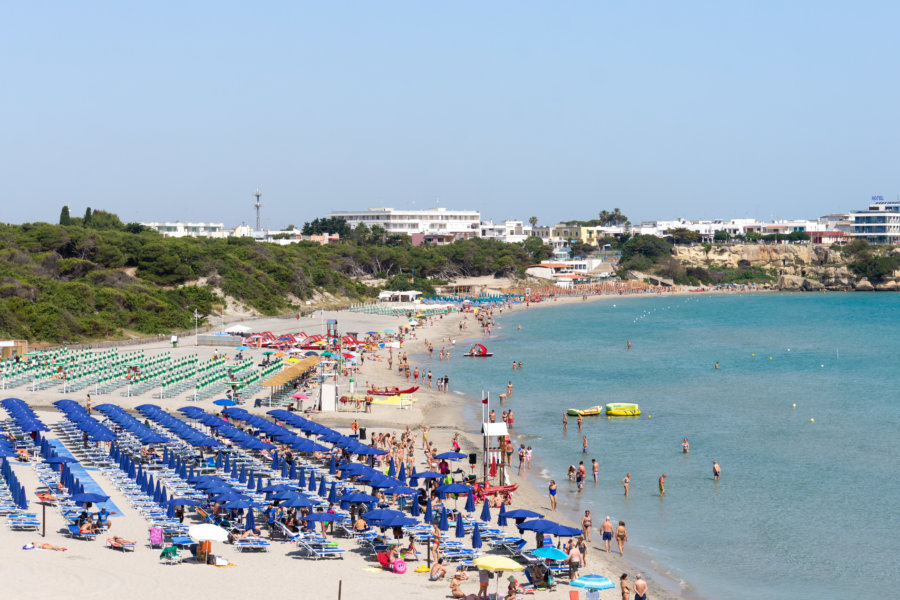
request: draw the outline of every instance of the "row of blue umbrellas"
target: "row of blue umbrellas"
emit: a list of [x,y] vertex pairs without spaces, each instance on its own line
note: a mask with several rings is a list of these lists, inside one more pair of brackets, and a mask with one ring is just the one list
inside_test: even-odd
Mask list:
[[96,441],[115,441],[116,437],[114,433],[88,414],[84,408],[76,402],[68,399],[64,399],[53,403],[59,410],[63,412],[70,421],[83,432],[87,433],[90,438]]
[[6,409],[10,416],[19,428],[24,432],[32,433],[33,432],[48,431],[48,428],[25,402],[17,398],[6,398],[0,403]]
[[5,456],[0,463],[0,474],[6,481],[11,493],[13,500],[18,507],[23,510],[27,509],[28,505],[24,487],[20,483]]
[[120,407],[116,405],[107,403],[96,406],[96,410],[101,413],[131,434],[139,441],[143,444],[152,444],[169,442],[169,438],[154,431],[149,427],[136,419]]

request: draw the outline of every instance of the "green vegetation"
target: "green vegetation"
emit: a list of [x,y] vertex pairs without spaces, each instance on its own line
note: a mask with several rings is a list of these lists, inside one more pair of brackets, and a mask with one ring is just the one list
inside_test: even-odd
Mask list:
[[852,259],[848,266],[858,278],[866,277],[873,284],[879,284],[886,278],[891,276],[895,270],[900,269],[900,254],[887,254],[885,248],[871,247],[865,239],[856,239],[845,246],[841,251],[844,256]]
[[[389,236],[380,228],[356,228],[342,243],[325,245],[304,242],[284,246],[258,243],[249,238],[166,238],[135,223],[123,224],[115,214],[88,208],[83,218],[68,217],[69,226],[40,223],[0,226],[0,336],[39,341],[60,342],[123,336],[130,332],[150,334],[194,327],[194,308],[202,316],[215,313],[222,306],[224,294],[266,315],[296,311],[299,302],[323,292],[358,302],[374,298],[380,289],[363,284],[358,279],[377,275],[388,280],[387,289],[403,289],[406,285],[430,294],[434,285],[456,276],[506,275],[519,273],[544,251],[543,244],[529,250],[525,244],[507,244],[492,240],[474,239],[437,247],[412,247],[409,236]],[[330,230],[336,224],[320,222],[318,226]],[[411,284],[407,281],[413,271],[417,279]],[[67,211],[59,213],[62,222]]]

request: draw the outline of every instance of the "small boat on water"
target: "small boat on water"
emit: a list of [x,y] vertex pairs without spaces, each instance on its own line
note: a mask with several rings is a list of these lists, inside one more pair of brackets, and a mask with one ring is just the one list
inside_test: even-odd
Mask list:
[[571,416],[594,416],[603,414],[604,409],[601,405],[588,408],[584,409],[579,409],[571,408],[567,410],[567,414]]
[[607,416],[639,416],[641,412],[638,404],[630,403],[608,403],[605,408],[605,412]]
[[462,356],[469,357],[489,357],[493,356],[493,353],[488,352],[486,348],[480,344],[475,344],[468,353],[467,353]]
[[372,395],[385,396],[390,396],[402,394],[410,394],[419,389],[419,386],[415,386],[407,389],[400,389],[396,387],[379,389],[381,388],[374,387],[368,390],[368,393]]

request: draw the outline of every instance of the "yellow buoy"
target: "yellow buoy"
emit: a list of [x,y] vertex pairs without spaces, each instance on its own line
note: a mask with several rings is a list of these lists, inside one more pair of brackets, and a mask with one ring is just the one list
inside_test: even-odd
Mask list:
[[771,356],[770,355],[769,360],[773,360],[773,357]]
[[652,416],[653,415],[648,415],[648,418],[651,418]]
[[812,423],[814,423],[814,418],[811,418],[810,421]]
[[755,356],[755,353],[752,353],[751,356]]
[[794,403],[793,406],[793,408],[796,408],[797,407],[796,403]]

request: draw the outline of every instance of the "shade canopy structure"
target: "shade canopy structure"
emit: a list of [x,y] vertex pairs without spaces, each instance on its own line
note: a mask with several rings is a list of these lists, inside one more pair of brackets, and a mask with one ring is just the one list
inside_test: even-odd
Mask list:
[[224,332],[231,333],[235,333],[240,334],[249,333],[253,330],[251,328],[243,325],[237,324],[239,325],[232,325],[226,328]]
[[310,356],[284,369],[280,372],[262,382],[260,385],[270,387],[280,387],[300,377],[310,369],[315,367],[321,360],[318,356]]

